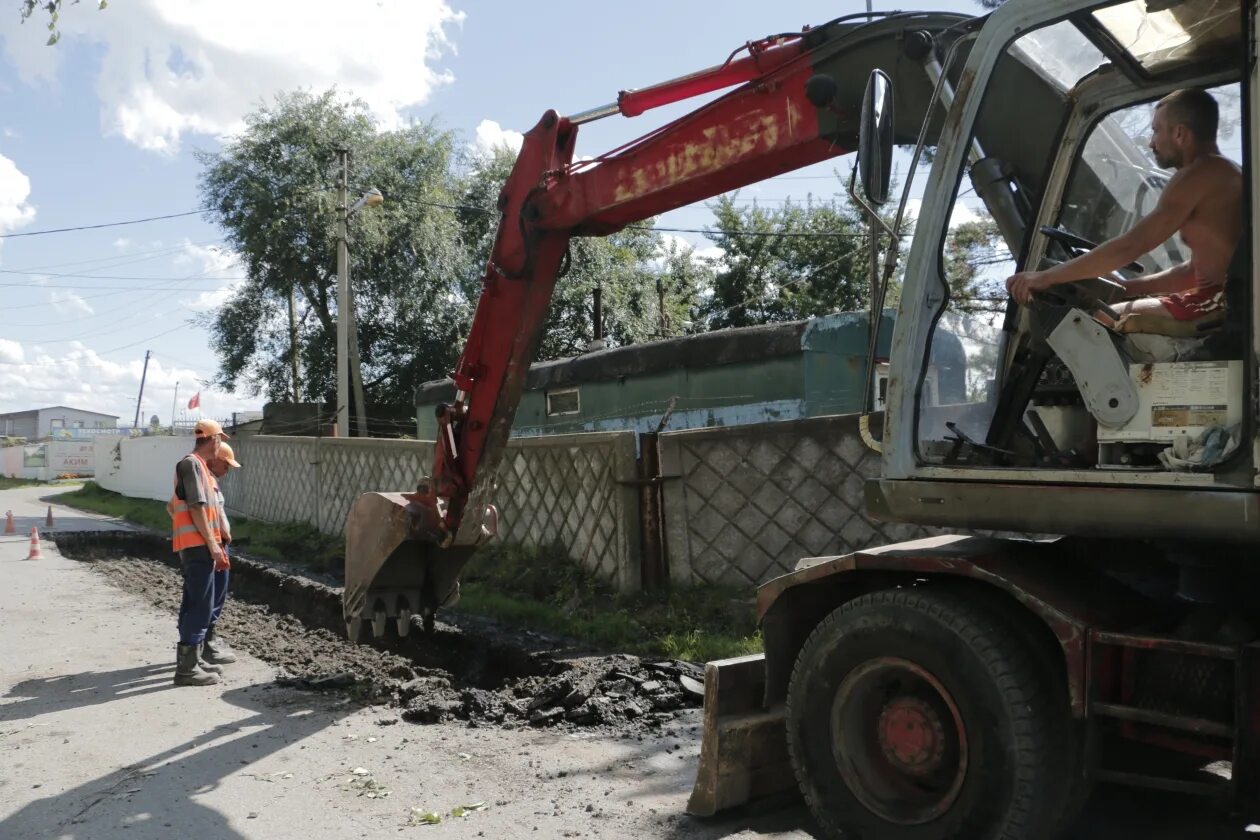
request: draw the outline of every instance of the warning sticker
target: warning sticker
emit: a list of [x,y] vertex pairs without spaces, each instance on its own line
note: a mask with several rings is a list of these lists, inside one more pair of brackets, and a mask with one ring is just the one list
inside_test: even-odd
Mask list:
[[1151,407],[1151,422],[1153,427],[1204,427],[1227,424],[1227,405],[1156,405]]

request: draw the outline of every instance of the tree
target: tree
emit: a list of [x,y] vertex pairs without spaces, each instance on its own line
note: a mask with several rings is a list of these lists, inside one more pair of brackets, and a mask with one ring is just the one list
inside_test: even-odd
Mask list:
[[[690,249],[667,250],[649,221],[605,237],[582,237],[571,240],[568,270],[558,280],[538,356],[541,361],[584,353],[594,337],[594,288],[601,288],[604,336],[608,346],[621,346],[661,337],[657,282],[659,278],[665,295],[666,319],[673,325],[672,334],[680,334],[682,321],[687,320],[709,273],[703,267],[690,265]],[[463,293],[475,301],[476,285],[492,248],[498,222],[497,197],[515,161],[515,153],[504,147],[472,156],[459,213],[466,240],[473,245],[473,263],[478,269],[472,285],[465,284]]]
[[755,204],[740,209],[733,198],[724,196],[709,206],[716,218],[716,228],[705,235],[725,251],[713,281],[713,293],[699,312],[710,329],[804,319],[838,311],[858,310],[869,306],[869,262],[866,225],[851,207],[833,200],[823,203],[789,203],[771,211]]
[[953,226],[946,235],[945,254],[945,274],[950,287],[952,311],[970,313],[995,310],[1007,296],[1003,282],[1014,268],[1011,255],[1002,237],[996,221],[985,212],[980,218]]
[[450,292],[469,269],[460,223],[449,208],[456,196],[451,173],[455,152],[455,136],[427,122],[391,132],[379,132],[366,107],[330,91],[317,95],[301,92],[284,95],[248,117],[245,131],[218,153],[201,153],[201,192],[211,218],[225,229],[246,270],[247,279],[207,322],[220,363],[216,384],[284,401],[292,396],[288,307],[290,293],[298,299],[298,352],[303,373],[298,389],[300,398],[328,402],[335,392],[336,320],[337,148],[351,149],[351,194],[373,185],[386,195],[385,205],[355,215],[350,227],[351,277],[367,402],[406,410],[411,407],[414,385],[449,371],[467,315],[466,302]]
[[[58,24],[61,12],[65,4],[64,0],[22,0],[19,8],[21,21],[24,23],[38,10],[46,11],[50,17],[47,26],[50,34],[46,46],[54,46],[60,39],[60,32],[58,28]],[[107,0],[98,0],[98,10],[104,10],[107,6]],[[81,0],[71,0],[71,5],[77,5]]]

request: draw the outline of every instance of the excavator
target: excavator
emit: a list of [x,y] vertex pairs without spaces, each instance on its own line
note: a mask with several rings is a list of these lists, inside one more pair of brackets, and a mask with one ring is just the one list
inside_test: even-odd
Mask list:
[[[431,630],[435,611],[458,599],[460,571],[473,550],[496,534],[495,475],[572,237],[606,235],[670,210],[841,155],[857,153],[848,193],[871,224],[869,371],[874,369],[880,317],[894,282],[900,284],[883,413],[863,411],[862,440],[881,453],[881,473],[865,483],[868,516],[930,528],[936,536],[800,561],[793,572],[760,585],[756,601],[765,654],[707,663],[701,764],[687,810],[703,816],[795,788],[827,837],[1051,839],[1068,831],[1097,783],[1114,783],[1203,798],[1248,817],[1260,816],[1260,519],[1255,246],[1256,156],[1260,135],[1255,0],[1010,0],[988,15],[871,11],[748,42],[718,66],[646,88],[621,92],[615,103],[568,116],[549,110],[527,135],[498,201],[500,221],[468,340],[454,370],[455,399],[439,408],[433,468],[412,493],[365,493],[348,516],[344,609],[348,634],[406,632],[415,615]],[[1000,281],[1016,269],[1051,266],[1127,229],[1152,208],[1169,179],[1144,150],[1154,103],[1187,86],[1207,89],[1220,104],[1220,141],[1234,149],[1244,180],[1243,231],[1217,313],[1187,323],[1156,319],[1127,330],[1119,312],[1124,280],[1186,262],[1189,252],[1177,237],[1108,276],[1053,287],[1017,305]],[[992,294],[981,300],[951,282],[947,243],[968,213],[992,218],[1010,262],[986,269]],[[574,159],[580,125],[707,95],[697,109],[604,155]],[[894,154],[908,162],[899,199],[890,203]],[[964,348],[946,363],[933,345]],[[907,210],[913,190],[922,198],[912,225]]]

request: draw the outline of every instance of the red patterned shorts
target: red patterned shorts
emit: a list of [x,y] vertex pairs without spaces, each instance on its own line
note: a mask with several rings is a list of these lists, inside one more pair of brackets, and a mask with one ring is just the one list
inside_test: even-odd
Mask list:
[[1180,321],[1195,321],[1210,315],[1223,312],[1225,308],[1225,291],[1223,285],[1213,285],[1198,288],[1186,293],[1159,297],[1160,302],[1173,318]]

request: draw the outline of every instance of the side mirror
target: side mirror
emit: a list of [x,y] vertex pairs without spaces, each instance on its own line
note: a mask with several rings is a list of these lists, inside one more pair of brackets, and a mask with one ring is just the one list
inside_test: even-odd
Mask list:
[[894,132],[894,114],[892,82],[882,70],[876,69],[871,72],[864,95],[859,129],[858,170],[864,195],[868,202],[877,205],[886,203],[890,190]]

